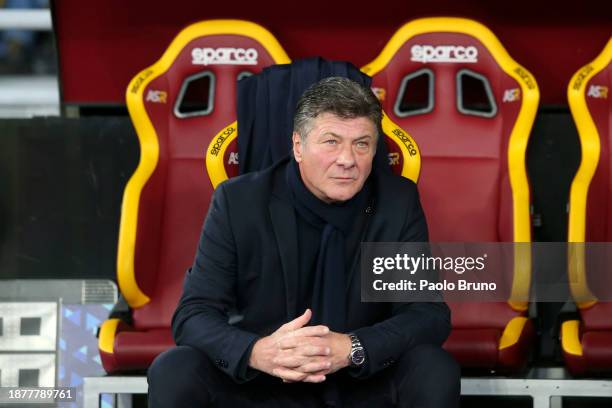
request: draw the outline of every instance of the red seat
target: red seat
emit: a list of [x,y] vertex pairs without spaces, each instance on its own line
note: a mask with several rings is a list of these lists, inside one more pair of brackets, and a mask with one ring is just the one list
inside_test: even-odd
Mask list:
[[609,276],[602,273],[601,269],[589,274],[589,265],[582,242],[612,242],[612,219],[609,215],[612,211],[612,176],[610,168],[610,150],[612,138],[612,128],[610,120],[612,113],[609,90],[612,85],[612,38],[595,60],[576,71],[568,86],[568,99],[572,114],[578,130],[581,147],[581,163],[571,185],[570,193],[568,241],[570,245],[568,261],[568,270],[571,291],[577,303],[580,320],[568,320],[562,324],[561,336],[563,352],[568,370],[576,375],[612,372],[612,302],[599,301],[596,292],[599,284],[609,288]]
[[117,277],[120,290],[131,309],[131,323],[114,318],[105,321],[100,329],[99,346],[103,366],[108,373],[147,368],[156,356],[174,344],[170,329],[171,318],[179,298],[185,271],[192,263],[201,228],[214,187],[210,179],[216,176],[205,171],[204,154],[220,161],[223,172],[231,176],[237,174],[237,147],[229,143],[229,134],[220,130],[236,118],[236,84],[240,76],[259,72],[262,68],[277,63],[289,63],[289,58],[275,38],[265,28],[253,23],[235,20],[213,20],[193,24],[181,31],[156,63],[137,74],[128,86],[126,96],[129,112],[137,132],[141,150],[140,164],[126,186],[123,199],[117,261]]
[[[409,132],[418,144],[422,157],[419,191],[427,218],[432,242],[531,242],[529,185],[526,172],[525,155],[529,135],[538,106],[539,94],[536,82],[529,72],[514,61],[491,31],[475,21],[457,18],[424,18],[407,23],[394,34],[379,56],[361,70],[373,77],[373,85],[391,119]],[[451,303],[453,330],[445,346],[464,367],[475,367],[496,370],[518,370],[526,364],[534,333],[532,322],[526,315],[527,301],[511,301],[494,303]],[[517,285],[515,294],[525,300],[528,293],[531,273],[530,251],[526,250],[519,256],[515,256],[514,278]]]

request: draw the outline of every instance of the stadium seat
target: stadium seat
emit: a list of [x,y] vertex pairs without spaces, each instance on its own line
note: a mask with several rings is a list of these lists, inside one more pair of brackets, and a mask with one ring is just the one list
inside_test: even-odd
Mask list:
[[[259,72],[263,67],[278,63],[286,63],[290,60],[279,43],[265,28],[253,23],[236,20],[211,20],[190,25],[179,33],[159,60],[136,75],[129,84],[126,93],[128,109],[139,139],[141,155],[139,165],[127,184],[123,198],[117,258],[117,277],[120,290],[130,308],[129,319],[111,318],[102,324],[99,334],[99,347],[103,366],[108,373],[146,369],[157,355],[175,344],[169,326],[180,295],[185,271],[192,263],[203,221],[215,183],[216,172],[221,171],[225,177],[237,174],[238,165],[237,147],[230,137],[233,130],[224,129],[224,125],[236,119],[236,84],[241,77]],[[205,167],[205,153],[209,158]]]
[[[492,32],[475,21],[458,18],[424,18],[407,23],[395,33],[377,58],[361,69],[373,78],[373,86],[391,120],[407,131],[419,145],[422,161],[419,188],[429,227],[431,242],[531,242],[530,194],[526,170],[525,155],[530,132],[538,107],[539,93],[536,81],[528,71],[513,60]],[[531,273],[531,251],[524,246],[515,250],[513,295],[507,302],[483,303],[451,303],[453,330],[444,347],[451,352],[463,367],[515,373],[526,365],[534,337],[533,323],[527,316],[529,288]]]
[[610,39],[604,49],[596,59],[579,69],[572,78],[568,86],[568,98],[570,109],[578,130],[581,149],[581,162],[570,188],[568,231],[568,278],[570,289],[578,307],[579,319],[564,321],[561,328],[561,345],[568,370],[575,375],[583,375],[603,373],[612,373],[612,303],[609,298],[598,301],[597,287],[609,287],[609,275],[603,276],[601,269],[589,274],[589,264],[584,242],[612,242],[612,223],[609,215],[612,210],[612,180],[610,171],[612,130],[610,120],[612,113],[609,90],[612,85],[612,39]]

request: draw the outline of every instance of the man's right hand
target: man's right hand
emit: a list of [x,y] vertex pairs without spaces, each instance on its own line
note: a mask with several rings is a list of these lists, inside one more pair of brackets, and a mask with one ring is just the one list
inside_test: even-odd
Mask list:
[[[332,364],[328,342],[321,338],[329,333],[329,328],[324,325],[303,327],[310,321],[312,314],[311,309],[307,309],[304,314],[283,325],[269,336],[259,339],[253,346],[248,365],[255,369],[280,378],[287,382],[320,382],[325,381],[325,374]],[[293,343],[297,342],[300,346],[287,349],[281,348],[281,342],[291,337]]]

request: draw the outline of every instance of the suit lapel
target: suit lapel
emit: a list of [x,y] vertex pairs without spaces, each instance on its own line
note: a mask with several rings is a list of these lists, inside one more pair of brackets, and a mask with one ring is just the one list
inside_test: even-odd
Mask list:
[[361,266],[359,261],[361,260],[361,242],[367,242],[372,240],[372,229],[371,227],[372,215],[374,212],[374,204],[372,199],[366,212],[366,219],[363,226],[356,253],[352,260],[346,260],[351,262],[350,269],[348,269],[349,273],[348,281],[346,286],[347,300],[350,297],[351,289],[354,279],[355,274],[361,273]]
[[272,224],[278,247],[285,284],[286,303],[288,319],[291,320],[296,317],[297,301],[298,254],[296,233],[297,229],[294,209],[286,202],[278,197],[273,195],[271,198],[269,208]]
[[[394,201],[388,199],[382,201],[380,193],[381,189],[385,189],[384,185],[385,181],[385,174],[373,168],[373,181],[371,197],[366,210],[366,216],[365,224],[361,233],[360,242],[373,242],[378,241],[384,236],[382,233],[385,229],[381,223],[382,218],[379,214],[393,214],[392,206]],[[359,261],[361,260],[361,244],[359,244],[356,255],[353,259],[349,274],[347,286],[347,300],[352,292],[352,287],[355,280],[355,275],[361,273],[361,265]],[[386,229],[388,230],[391,226],[390,224]],[[378,217],[373,216],[378,213]],[[360,293],[361,288],[359,288],[358,293]]]

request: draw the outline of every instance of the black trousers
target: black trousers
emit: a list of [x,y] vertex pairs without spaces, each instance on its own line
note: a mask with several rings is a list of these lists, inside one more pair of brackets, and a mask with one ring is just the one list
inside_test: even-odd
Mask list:
[[[245,384],[238,384],[212,364],[204,354],[192,347],[180,346],[169,350],[157,357],[148,371],[149,395],[149,408],[258,407],[325,407],[322,397],[325,384],[295,383],[283,383],[280,379],[263,373]],[[343,408],[366,407],[455,408],[459,407],[460,381],[460,369],[454,359],[443,349],[430,345],[420,345],[408,351],[393,365],[365,380],[355,379],[342,370],[327,377],[326,381],[334,381],[341,396]]]

